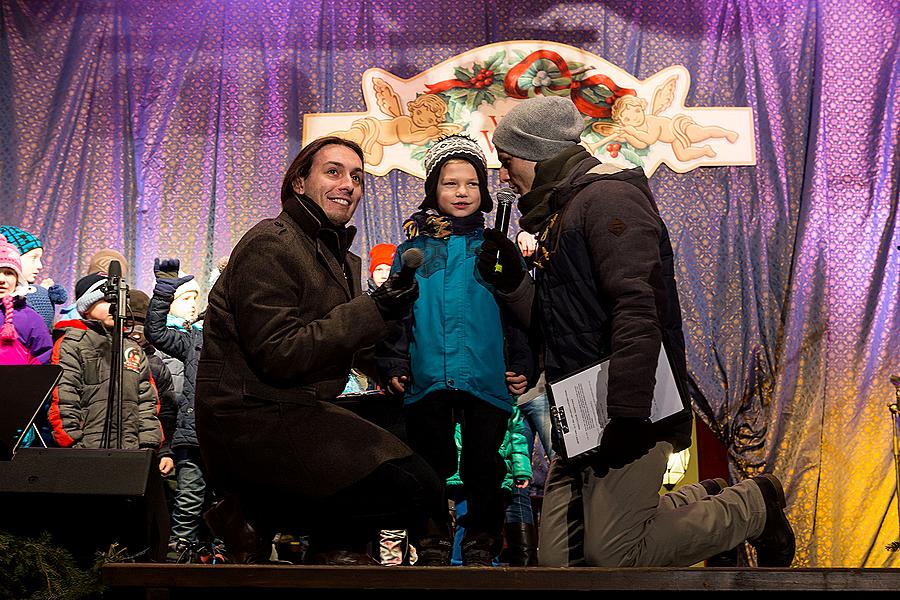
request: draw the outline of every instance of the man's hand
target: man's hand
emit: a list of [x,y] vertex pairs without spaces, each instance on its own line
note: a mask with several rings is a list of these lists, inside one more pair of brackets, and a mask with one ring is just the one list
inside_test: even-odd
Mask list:
[[182,277],[178,277],[180,266],[180,259],[163,258],[165,259],[156,258],[154,261],[154,271],[156,278],[156,285],[154,288],[154,294],[166,297],[174,297],[176,291],[178,287],[194,278],[193,274]]
[[389,389],[392,393],[399,394],[405,393],[406,385],[410,378],[406,375],[402,375],[400,376],[392,377],[389,382]]
[[502,233],[496,229],[489,228],[484,230],[484,238],[476,266],[482,278],[501,292],[511,292],[516,289],[526,275],[525,269],[522,263],[521,256],[515,244]]
[[505,373],[507,386],[510,394],[518,396],[524,394],[527,389],[527,378],[525,375],[513,373],[513,372],[508,371]]
[[173,472],[174,468],[174,460],[170,457],[164,457],[160,459],[159,466],[159,470],[162,476],[167,476]]
[[597,457],[592,463],[596,477],[604,477],[610,469],[619,469],[633,462],[648,453],[656,444],[651,422],[647,419],[632,417],[613,417],[603,431]]
[[530,480],[526,479],[522,480],[517,480],[515,484],[517,488],[523,489],[527,488],[530,484]]
[[522,230],[517,233],[516,240],[517,244],[524,258],[527,258],[533,255],[537,248],[537,241],[536,237],[527,231]]
[[392,276],[370,295],[384,320],[398,320],[403,317],[418,297],[419,291],[418,284],[415,278],[411,278],[410,283],[406,284],[400,279],[399,273]]

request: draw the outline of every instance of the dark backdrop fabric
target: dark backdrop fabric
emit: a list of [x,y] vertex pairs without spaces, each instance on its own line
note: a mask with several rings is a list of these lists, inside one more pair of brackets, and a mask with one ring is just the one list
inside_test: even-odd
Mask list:
[[[359,78],[372,65],[407,78],[470,48],[506,39],[552,40],[587,49],[643,79],[672,64],[683,64],[692,75],[688,106],[751,106],[759,161],[754,167],[703,168],[681,175],[661,167],[651,182],[674,239],[690,369],[705,396],[695,407],[728,448],[736,478],[771,469],[784,478],[798,540],[797,566],[889,566],[897,561],[883,546],[899,537],[888,403],[895,397],[888,375],[899,372],[900,334],[898,244],[898,7],[892,0],[705,0],[574,2],[318,1],[4,0],[0,17],[0,223],[20,225],[45,240],[45,273],[70,289],[100,247],[120,248],[132,264],[131,283],[150,291],[154,256],[177,256],[202,282],[250,225],[279,211],[278,189],[285,168],[299,148],[303,113],[364,110]],[[386,177],[366,176],[367,198],[354,219],[361,232],[353,248],[361,254],[376,243],[401,239],[401,222],[421,200],[422,181],[395,171]]]

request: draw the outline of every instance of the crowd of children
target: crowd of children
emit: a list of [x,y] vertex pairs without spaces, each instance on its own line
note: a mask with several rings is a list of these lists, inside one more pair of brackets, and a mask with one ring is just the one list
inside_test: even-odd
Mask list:
[[[485,225],[484,214],[492,210],[485,157],[477,143],[462,134],[438,140],[427,152],[424,201],[404,225],[408,239],[399,246],[379,244],[370,249],[368,292],[375,290],[400,268],[403,251],[417,247],[425,258],[416,275],[420,292],[412,311],[376,350],[379,373],[352,373],[345,394],[372,391],[403,396],[406,441],[447,483],[448,507],[446,533],[417,556],[401,530],[382,530],[377,554],[383,564],[450,565],[492,565],[499,561],[522,566],[535,564],[536,543],[530,497],[532,429],[524,426],[516,405],[535,369],[525,335],[506,317],[475,268]],[[131,289],[122,360],[123,444],[124,448],[152,448],[158,453],[160,474],[174,480],[171,514],[170,561],[223,561],[227,551],[204,528],[202,514],[212,503],[194,425],[194,388],[203,339],[200,288],[190,275],[182,273],[177,259],[157,259],[154,266],[156,281],[152,296]],[[1,226],[0,231],[0,364],[59,364],[64,372],[43,417],[46,443],[62,447],[99,448],[119,433],[105,424],[109,386],[113,320],[105,287],[110,260],[119,260],[126,280],[128,264],[120,253],[106,249],[93,256],[88,272],[76,282],[72,306],[64,289],[48,278],[35,285],[44,248],[36,236],[15,226]]]

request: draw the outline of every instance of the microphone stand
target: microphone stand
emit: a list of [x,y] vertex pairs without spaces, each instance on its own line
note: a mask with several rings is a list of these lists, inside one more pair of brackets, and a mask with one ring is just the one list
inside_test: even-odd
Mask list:
[[115,413],[116,423],[116,443],[115,448],[119,449],[123,448],[123,412],[122,407],[123,369],[122,365],[124,350],[124,327],[127,314],[128,287],[122,276],[114,279],[112,289],[107,290],[107,297],[110,302],[110,313],[114,320],[114,325],[112,334],[109,391],[102,443],[103,448],[109,448],[110,444],[112,417]]
[[[900,439],[898,439],[898,417],[900,417],[900,376],[896,375],[892,375],[890,379],[895,388],[895,398],[894,402],[887,405],[892,418],[892,427],[893,457],[895,469],[895,494],[897,498],[898,524],[900,524]],[[900,540],[887,544],[886,549],[893,552],[900,550]]]

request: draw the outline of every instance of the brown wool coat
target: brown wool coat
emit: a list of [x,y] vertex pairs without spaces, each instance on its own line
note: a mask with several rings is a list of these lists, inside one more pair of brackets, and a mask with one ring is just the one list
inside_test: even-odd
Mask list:
[[284,202],[284,210],[277,218],[264,220],[251,229],[234,248],[227,267],[211,291],[204,327],[204,343],[198,369],[196,395],[196,425],[200,446],[214,484],[221,489],[293,498],[324,498],[365,477],[385,461],[412,455],[411,450],[393,435],[332,403],[344,388],[352,364],[386,333],[386,326],[372,299],[360,291],[360,258],[346,251],[354,230],[344,239],[325,223],[325,215],[318,206],[294,199]]

